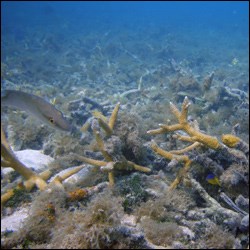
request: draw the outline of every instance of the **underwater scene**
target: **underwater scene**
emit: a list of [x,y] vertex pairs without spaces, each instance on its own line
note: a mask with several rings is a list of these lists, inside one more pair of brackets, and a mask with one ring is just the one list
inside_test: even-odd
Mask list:
[[249,249],[249,1],[184,2],[130,1],[113,2],[38,1],[1,1],[1,249],[228,249]]

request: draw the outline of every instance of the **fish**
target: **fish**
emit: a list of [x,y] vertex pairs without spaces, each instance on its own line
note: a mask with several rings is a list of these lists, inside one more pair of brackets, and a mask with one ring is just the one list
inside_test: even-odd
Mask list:
[[206,180],[207,182],[213,185],[216,185],[221,186],[220,182],[217,176],[216,176],[212,173],[211,173],[207,175]]
[[3,90],[1,96],[1,102],[2,106],[10,106],[25,111],[30,114],[37,118],[44,123],[49,126],[62,131],[71,131],[72,128],[70,124],[64,116],[61,111],[55,108],[55,106],[38,96],[28,93],[16,90]]

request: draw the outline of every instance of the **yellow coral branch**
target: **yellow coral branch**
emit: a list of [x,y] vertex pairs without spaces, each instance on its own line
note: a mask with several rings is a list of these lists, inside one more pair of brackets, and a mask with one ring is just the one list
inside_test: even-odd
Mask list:
[[184,136],[179,134],[175,134],[174,136],[173,134],[173,138],[183,141],[189,142],[193,142],[192,138],[189,136]]
[[8,201],[14,194],[14,189],[9,189],[5,194],[1,195],[1,205],[2,205]]
[[153,141],[151,145],[151,148],[158,154],[164,157],[165,158],[170,160],[175,159],[180,162],[185,162],[189,160],[189,157],[186,155],[175,155],[174,153],[167,151],[166,151],[162,149]]
[[170,160],[174,159],[178,161],[179,162],[184,162],[184,166],[179,172],[177,175],[176,179],[174,180],[170,186],[170,190],[172,190],[176,188],[177,186],[182,180],[186,175],[190,167],[191,161],[187,155],[177,155],[171,152],[166,151],[162,149],[154,142],[153,142],[151,146],[154,151],[164,157]]
[[138,171],[145,172],[146,173],[151,171],[151,169],[146,167],[141,166],[130,161],[127,162],[132,165],[134,169]]
[[62,182],[71,176],[75,174],[81,170],[84,166],[84,165],[80,166],[79,166],[71,169],[67,171],[63,174],[61,175],[57,175],[51,182],[52,185],[55,185],[63,187],[62,184]]
[[107,136],[110,136],[112,134],[112,130],[108,124],[103,120],[100,118],[98,118],[98,122],[101,128],[105,131]]
[[179,130],[183,130],[183,124],[177,124],[169,125],[159,124],[159,126],[163,129],[165,133],[167,132],[171,132]]
[[102,138],[101,137],[99,132],[94,130],[94,133],[98,147],[106,161],[113,161],[112,157],[109,154],[105,149],[104,146],[104,142]]
[[[185,97],[183,102],[181,111],[179,111],[175,105],[170,102],[170,109],[177,119],[179,123],[171,125],[167,125],[159,124],[160,128],[154,130],[150,130],[146,133],[153,134],[159,134],[163,133],[172,132],[179,130],[185,131],[189,136],[175,135],[173,137],[183,141],[192,142],[193,144],[182,149],[178,150],[166,151],[161,149],[154,141],[151,146],[154,151],[158,154],[170,160],[174,159],[180,162],[184,162],[184,166],[179,172],[176,178],[172,184],[171,183],[170,189],[174,189],[180,182],[187,173],[190,167],[191,161],[187,155],[183,154],[193,149],[201,144],[213,149],[217,150],[223,147],[222,146],[216,137],[213,137],[200,132],[197,122],[192,124],[187,121],[188,110],[190,103],[187,97]],[[240,140],[227,136],[223,136],[222,140],[229,145],[235,146]]]
[[187,174],[187,173],[189,170],[191,164],[191,160],[187,157],[185,161],[184,167],[180,169],[178,174],[177,175],[177,176],[173,182],[171,184],[169,188],[171,189],[169,190],[171,190],[175,189],[178,185],[183,179]]
[[223,134],[221,138],[223,143],[227,146],[233,148],[237,146],[237,145],[241,140],[240,138],[231,134]]
[[[196,141],[201,143],[206,146],[213,149],[219,149],[221,146],[217,138],[215,137],[210,136],[200,132],[197,128],[190,125],[187,120],[188,107],[190,106],[190,103],[187,97],[185,97],[182,105],[182,109],[181,112],[178,110],[174,104],[170,103],[170,106],[171,112],[175,115],[179,122],[178,124],[170,125],[165,125],[161,124],[159,125],[161,128],[161,132],[165,133],[166,132],[172,132],[178,130],[182,130],[186,132],[190,137],[189,141],[196,142]],[[151,134],[156,134],[155,132],[151,132],[155,130],[149,130],[148,133]]]
[[[1,205],[2,205],[11,198],[14,194],[14,189],[8,189],[6,193],[1,196]],[[25,183],[19,182],[17,185],[16,189],[21,189],[25,188],[29,190],[30,190],[34,187],[35,183],[33,182],[27,183],[29,184]],[[43,172],[38,175],[44,180],[47,180],[51,175],[52,174],[51,171],[47,170]]]
[[109,172],[108,174],[109,184],[111,187],[114,186],[115,181],[114,176],[113,170],[112,172]]
[[105,123],[108,123],[108,119],[100,112],[96,110],[95,109],[92,113],[92,114],[94,117],[102,119]]
[[77,158],[77,160],[85,162],[92,165],[102,167],[100,166],[104,166],[108,163],[107,162],[98,160],[95,160],[87,157],[81,156],[77,154],[71,154]]
[[111,115],[108,123],[107,124],[106,119],[103,119],[103,116],[98,115],[98,122],[101,128],[105,131],[107,136],[110,136],[112,134],[115,122],[116,122],[117,117],[120,105],[120,103],[117,103],[117,104],[114,109]]
[[177,155],[185,153],[199,146],[201,144],[198,142],[196,142],[182,149],[178,150],[174,150],[168,151],[171,153]]
[[2,163],[7,165],[3,165],[3,166],[7,166],[12,168],[25,178],[27,181],[25,182],[25,186],[29,191],[33,186],[34,183],[40,190],[44,190],[45,189],[47,185],[45,181],[39,176],[34,172],[18,160],[14,153],[10,147],[6,139],[5,133],[4,132],[2,126],[1,127],[1,156],[3,159]]
[[165,151],[158,146],[154,141],[152,141],[151,146],[152,149],[158,154],[159,154],[164,157],[170,160],[174,159],[173,158],[173,154],[166,151]]
[[[105,148],[105,144],[99,132],[95,130],[93,130],[99,151],[100,151],[105,159],[105,161],[102,161],[96,160],[86,157],[75,154],[72,154],[79,160],[97,166],[99,166],[101,171],[108,172],[109,185],[113,187],[115,182],[114,175],[114,170],[136,170],[144,172],[148,172],[152,171],[150,169],[136,164],[125,159],[124,161],[116,162],[114,161],[112,156],[109,154]],[[94,114],[98,117],[98,121],[100,126],[106,133],[109,137],[113,132],[114,126],[116,121],[120,105],[120,103],[117,103],[111,115],[108,123],[101,118],[103,118],[98,112]]]
[[118,102],[113,111],[109,120],[109,126],[111,129],[112,130],[113,130],[115,122],[117,118],[118,113],[120,105],[120,102]]

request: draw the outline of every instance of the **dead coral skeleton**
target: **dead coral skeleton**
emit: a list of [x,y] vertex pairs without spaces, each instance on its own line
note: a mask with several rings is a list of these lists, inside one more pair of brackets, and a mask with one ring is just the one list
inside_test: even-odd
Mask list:
[[225,208],[216,200],[207,193],[205,189],[201,186],[199,182],[194,179],[191,179],[191,181],[193,189],[197,191],[201,197],[205,200],[207,204],[207,208],[200,208],[203,212],[203,214],[206,214],[208,218],[213,218],[214,222],[218,224],[218,221],[222,219],[224,224],[228,224],[230,225],[229,221],[235,221],[235,223],[240,224],[241,219],[247,214],[246,212],[242,210],[236,205],[233,202],[226,194],[222,192],[220,196],[232,209]]
[[[123,171],[134,170],[144,172],[150,172],[151,170],[150,168],[144,167],[127,160],[124,156],[121,161],[116,161],[113,156],[111,156],[105,148],[105,144],[100,132],[99,132],[96,124],[95,123],[92,127],[93,131],[99,151],[101,152],[105,160],[106,161],[102,161],[93,159],[83,156],[78,155],[73,153],[72,155],[78,160],[81,161],[88,163],[92,165],[100,167],[100,170],[108,173],[108,177],[110,186],[113,186],[115,181],[114,180],[114,171],[117,170]],[[116,119],[117,119],[118,111],[119,111],[120,103],[118,103],[115,107],[108,121],[103,116],[99,115],[98,115],[97,119],[100,127],[101,128],[105,131],[107,137],[110,137],[112,135]]]
[[135,89],[131,89],[114,95],[116,99],[121,100],[123,100],[125,96],[126,97],[132,94],[136,94],[141,95],[144,97],[149,98],[147,94],[147,90],[143,88],[142,87],[142,81],[143,77],[144,77],[157,71],[157,70],[148,71],[147,69],[146,73],[142,74],[139,79],[138,82],[138,87]]
[[[205,146],[218,152],[222,158],[233,161],[238,160],[245,164],[249,162],[247,158],[249,151],[249,146],[239,138],[234,135],[229,134],[225,135],[222,135],[222,143],[215,137],[202,133],[199,129],[197,121],[191,122],[188,121],[188,110],[190,103],[187,97],[185,97],[183,102],[181,111],[179,111],[175,105],[170,102],[170,110],[178,120],[178,124],[169,125],[159,124],[160,128],[152,130],[147,131],[148,134],[154,135],[177,131],[179,130],[183,131],[188,135],[177,134],[173,137],[179,140],[192,143],[191,145],[185,148],[180,150],[166,151],[162,149],[153,141],[151,146],[154,151],[158,154],[172,161],[173,160],[184,163],[184,167],[179,171],[176,178],[170,186],[170,190],[175,189],[185,176],[186,177],[191,165],[192,161],[196,159],[196,156],[191,160],[189,155],[185,154],[189,152],[193,149],[199,146]],[[229,148],[232,147],[235,149],[242,150],[244,154],[238,154]]]

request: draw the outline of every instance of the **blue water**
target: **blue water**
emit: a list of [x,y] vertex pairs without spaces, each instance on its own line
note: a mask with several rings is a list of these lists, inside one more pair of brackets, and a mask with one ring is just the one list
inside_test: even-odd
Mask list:
[[[194,2],[190,1],[186,2],[176,2],[172,1],[168,2],[121,2],[76,2],[72,1],[68,2],[57,2],[49,1],[41,2],[37,1],[33,2],[18,1],[8,2],[2,1],[1,4],[2,35],[10,33],[23,37],[28,29],[40,29],[45,32],[61,31],[65,37],[72,35],[72,33],[79,33],[89,31],[96,29],[100,30],[111,29],[124,29],[128,27],[135,30],[139,28],[143,28],[146,36],[147,30],[150,31],[156,27],[166,28],[170,31],[192,32],[192,34],[200,34],[203,39],[209,39],[209,32],[218,32],[216,39],[210,42],[215,42],[225,35],[229,36],[233,40],[242,39],[242,36],[248,38],[249,3],[247,1],[205,2]],[[62,29],[63,25],[67,25],[67,29]]]
[[[34,28],[40,25],[45,25],[57,20],[59,24],[65,21],[69,22],[72,28],[74,27],[96,28],[96,23],[101,24],[108,28],[110,28],[121,25],[148,25],[152,23],[156,25],[167,25],[173,28],[175,25],[185,27],[192,25],[194,29],[198,28],[197,32],[201,31],[199,27],[207,28],[220,29],[224,28],[233,32],[238,31],[244,34],[248,31],[248,13],[249,5],[247,1],[209,2],[194,2],[190,1],[186,2],[176,2],[172,1],[168,2],[135,2],[104,2],[76,2],[72,1],[68,2],[55,2],[51,1],[47,2],[33,2],[17,1],[9,2],[1,1],[1,7],[2,27],[8,27],[13,29],[16,27],[29,27]],[[91,26],[86,27],[86,23]]]

